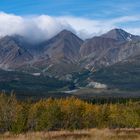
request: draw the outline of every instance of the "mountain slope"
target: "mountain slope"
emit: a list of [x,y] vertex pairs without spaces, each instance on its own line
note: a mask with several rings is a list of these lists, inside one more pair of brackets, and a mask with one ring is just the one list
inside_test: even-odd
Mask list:
[[[97,37],[93,37],[93,38],[86,41],[85,42],[81,47],[80,51],[81,57],[81,59],[84,63],[84,65],[89,66],[97,67],[96,65],[96,61],[97,61],[102,58],[102,56],[106,55],[106,54],[109,50],[109,49],[113,48],[117,46],[117,42],[115,40],[108,38]],[[102,65],[101,62],[102,63],[100,60],[100,66]]]
[[40,98],[47,97],[62,97],[67,95],[58,92],[64,88],[65,89],[69,89],[69,87],[71,83],[66,81],[62,81],[55,78],[51,78],[46,76],[40,75],[41,76],[36,76],[26,73],[15,71],[5,71],[0,69],[0,91],[5,91],[6,93],[10,93],[13,91],[17,96],[18,97],[23,98],[21,99],[28,97]]
[[[36,44],[34,45],[29,43],[22,37],[17,35],[15,36],[7,36],[3,38],[0,39],[0,68],[5,69],[15,69],[20,71],[37,72],[43,72],[48,71],[48,73],[50,73],[54,75],[58,75],[62,73],[66,73],[66,74],[78,68],[77,65],[79,58],[79,50],[83,41],[71,32],[66,30],[64,30],[51,39],[46,41],[42,43]],[[51,68],[50,72],[47,70]],[[58,69],[58,71],[55,70]]]
[[17,35],[16,37],[12,36],[5,36],[5,37],[0,39],[0,67],[6,69],[14,69],[19,67],[23,65],[29,61],[33,59],[33,57],[31,53],[29,52],[28,51],[25,47],[20,44],[19,40],[15,40],[20,38]]
[[33,66],[36,67],[40,67],[45,71],[48,73],[50,73],[53,75],[61,75],[65,74],[70,73],[78,69],[79,69],[78,63],[80,56],[79,57],[79,52],[81,45],[83,42],[83,41],[71,32],[66,30],[64,30],[51,39],[42,43],[40,46],[40,56],[39,56],[37,61],[34,62]]
[[133,35],[121,29],[119,29],[115,28],[117,29],[112,29],[112,30],[102,35],[101,36],[101,37],[114,39],[122,43],[122,42],[129,41],[136,39],[138,36]]
[[132,55],[135,55],[140,52],[140,37],[132,35],[120,29],[114,29],[107,33],[98,37],[94,37],[88,40],[81,46],[80,53],[82,57],[82,60],[83,64],[86,68],[93,69],[97,69],[114,64],[125,59],[126,59]]
[[132,57],[129,57],[128,59],[117,63],[111,66],[104,68],[101,69],[93,73],[92,78],[93,79],[99,82],[105,83],[106,84],[113,88],[127,89],[130,90],[140,90],[140,54]]
[[79,58],[79,51],[80,47],[83,42],[83,41],[71,32],[66,30],[64,30],[57,35],[48,41],[44,42],[43,46],[43,50],[45,54],[49,56],[49,58],[55,61],[58,61],[64,59],[71,61],[69,62],[74,62],[78,60]]

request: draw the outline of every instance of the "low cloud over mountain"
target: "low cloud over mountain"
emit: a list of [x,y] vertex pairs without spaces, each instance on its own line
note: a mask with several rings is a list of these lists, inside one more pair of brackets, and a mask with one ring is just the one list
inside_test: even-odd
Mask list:
[[[46,15],[36,15],[24,16],[20,16],[12,14],[8,14],[3,12],[0,12],[0,36],[11,35],[16,34],[24,36],[28,38],[32,41],[41,41],[52,38],[54,36],[64,29],[70,30],[81,38],[84,39],[90,38],[96,35],[99,35],[117,26],[121,23],[137,21],[140,18],[131,16],[125,17],[120,17],[115,19],[103,20],[96,20],[85,18],[69,16],[54,17]],[[134,29],[132,30],[138,34],[140,34],[139,29]],[[128,31],[132,29],[127,28],[127,32]]]

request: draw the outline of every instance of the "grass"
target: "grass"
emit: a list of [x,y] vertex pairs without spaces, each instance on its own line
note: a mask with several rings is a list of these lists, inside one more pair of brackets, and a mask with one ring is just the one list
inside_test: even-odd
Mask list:
[[13,135],[9,133],[1,134],[0,136],[0,140],[140,140],[140,129],[123,129],[117,130],[101,129],[103,130],[96,129],[92,129],[90,130],[86,130],[68,131],[61,131],[43,132],[29,132],[25,134]]

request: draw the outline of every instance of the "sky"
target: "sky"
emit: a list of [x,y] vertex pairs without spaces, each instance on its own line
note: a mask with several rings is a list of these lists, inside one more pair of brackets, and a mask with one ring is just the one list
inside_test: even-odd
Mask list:
[[19,34],[34,38],[36,40],[44,39],[48,39],[52,37],[62,30],[66,29],[70,30],[76,34],[80,37],[84,39],[92,37],[96,35],[99,35],[108,31],[114,28],[121,28],[133,34],[140,35],[140,0],[22,0],[0,0],[0,36],[16,34]]

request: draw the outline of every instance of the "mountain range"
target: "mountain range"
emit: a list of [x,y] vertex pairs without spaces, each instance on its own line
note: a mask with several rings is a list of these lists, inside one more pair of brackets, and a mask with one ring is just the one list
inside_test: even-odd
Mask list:
[[[32,42],[28,41],[25,37],[17,35],[7,36],[0,38],[0,69],[7,71],[15,71],[30,74],[34,76],[40,76],[40,75],[58,78],[60,80],[77,80],[73,78],[73,73],[79,73],[83,71],[88,71],[93,74],[93,76],[97,81],[100,76],[94,76],[96,75],[100,75],[98,71],[116,68],[116,67],[120,68],[121,66],[122,72],[126,67],[132,69],[137,65],[137,70],[140,65],[139,61],[140,55],[140,36],[133,35],[121,29],[112,29],[112,30],[100,36],[96,36],[92,38],[85,40],[81,39],[73,33],[67,30],[62,31],[52,38],[48,40],[35,44]],[[98,80],[104,83],[105,81],[103,80]],[[116,73],[119,71],[115,71]],[[133,74],[129,73],[131,75]],[[89,76],[86,77],[89,78]],[[104,79],[104,77],[101,78]]]
[[133,55],[140,53],[140,37],[128,33],[121,29],[113,29],[105,34],[95,37],[88,39],[84,41],[71,32],[66,30],[62,31],[54,37],[49,40],[34,45],[26,41],[24,37],[16,35],[14,36],[6,36],[0,39],[0,68],[4,69],[17,70],[29,71],[40,72],[49,72],[56,75],[70,73],[78,69],[84,68],[95,69],[114,64],[120,61],[124,60]]

